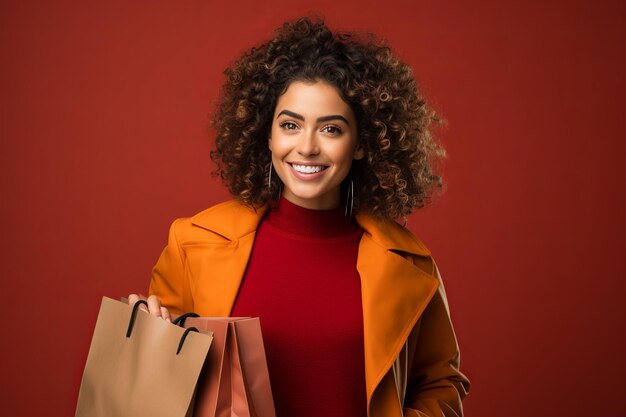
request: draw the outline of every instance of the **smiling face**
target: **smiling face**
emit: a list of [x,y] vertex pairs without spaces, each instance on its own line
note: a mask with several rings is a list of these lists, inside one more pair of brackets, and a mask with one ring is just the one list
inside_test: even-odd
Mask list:
[[340,202],[340,184],[349,173],[353,159],[361,159],[365,154],[357,144],[357,131],[354,113],[332,85],[322,81],[312,83],[293,81],[283,95],[279,97],[274,113],[269,144],[272,155],[273,166],[284,185],[283,195],[288,201],[305,208],[323,210],[336,208]]

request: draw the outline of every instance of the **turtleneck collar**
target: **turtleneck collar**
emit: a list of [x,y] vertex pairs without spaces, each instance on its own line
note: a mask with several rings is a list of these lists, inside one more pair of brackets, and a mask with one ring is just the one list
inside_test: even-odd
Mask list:
[[329,210],[314,210],[301,207],[283,198],[281,198],[276,206],[272,207],[269,211],[266,220],[273,227],[283,232],[301,237],[316,239],[355,238],[360,237],[362,230],[353,222],[348,222],[345,216],[343,207]]

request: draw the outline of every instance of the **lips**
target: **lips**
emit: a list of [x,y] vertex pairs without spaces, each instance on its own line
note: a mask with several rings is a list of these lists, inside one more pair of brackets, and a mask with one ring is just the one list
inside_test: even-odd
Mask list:
[[291,164],[291,165],[297,172],[306,174],[310,174],[319,172],[327,168],[327,166],[321,165],[307,165]]
[[325,165],[306,163],[289,163],[292,172],[297,178],[305,180],[312,180],[318,178],[323,175],[325,171],[329,166]]

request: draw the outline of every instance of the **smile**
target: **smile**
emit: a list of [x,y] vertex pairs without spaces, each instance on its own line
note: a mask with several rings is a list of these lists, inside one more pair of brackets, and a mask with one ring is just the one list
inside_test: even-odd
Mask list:
[[326,172],[329,167],[328,165],[311,164],[293,163],[288,163],[291,169],[292,174],[297,178],[304,181],[314,181],[321,177],[325,175]]
[[300,173],[307,174],[311,174],[320,172],[328,168],[328,166],[320,165],[305,165],[291,164],[294,170]]

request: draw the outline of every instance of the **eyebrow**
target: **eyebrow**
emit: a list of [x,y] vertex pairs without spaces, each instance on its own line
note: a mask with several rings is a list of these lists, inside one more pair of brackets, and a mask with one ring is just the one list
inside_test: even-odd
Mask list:
[[[348,125],[351,125],[348,121],[344,116],[340,115],[329,115],[327,116],[319,117],[316,122],[325,122],[335,120],[341,120]],[[282,115],[286,115],[305,122],[305,117],[297,113],[286,110],[282,110],[277,116],[277,118]]]

